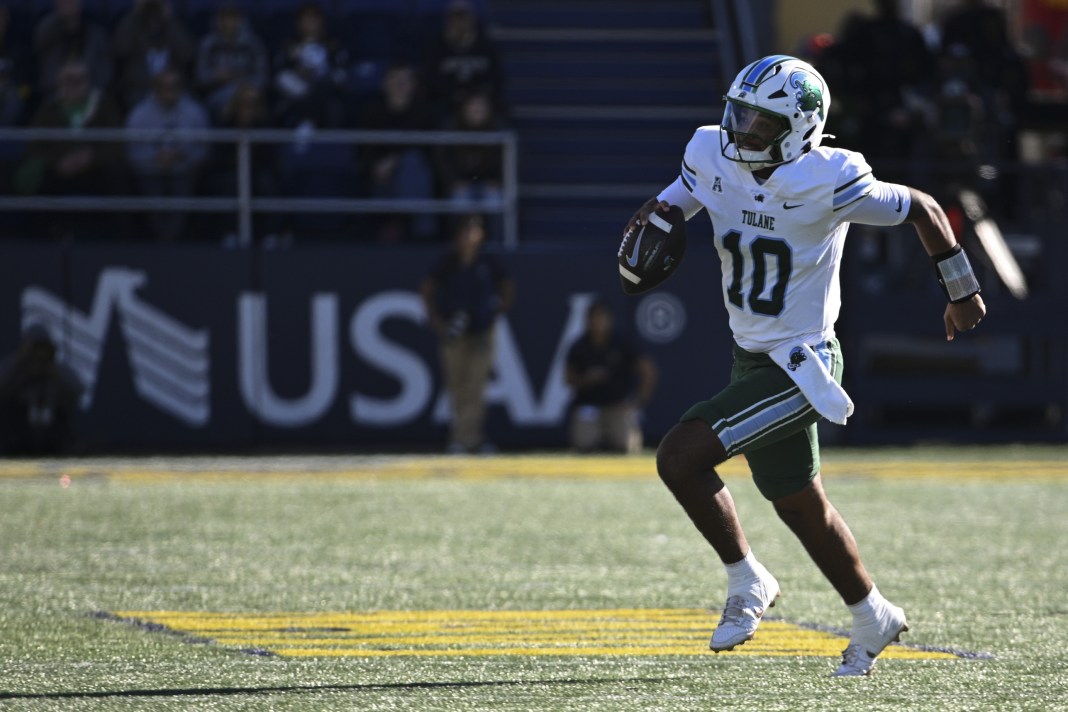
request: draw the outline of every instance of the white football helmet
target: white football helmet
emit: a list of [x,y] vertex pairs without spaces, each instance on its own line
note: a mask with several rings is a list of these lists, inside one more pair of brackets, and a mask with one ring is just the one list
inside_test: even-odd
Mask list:
[[772,55],[752,63],[739,73],[725,96],[726,106],[722,127],[721,150],[726,159],[738,162],[751,171],[790,161],[821,142],[830,104],[830,93],[825,80],[809,63],[787,55]]

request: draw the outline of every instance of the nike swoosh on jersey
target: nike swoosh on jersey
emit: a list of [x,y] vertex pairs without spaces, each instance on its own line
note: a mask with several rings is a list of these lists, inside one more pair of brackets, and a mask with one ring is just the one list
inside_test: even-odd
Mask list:
[[901,196],[898,196],[897,201],[897,203],[896,212],[900,213],[902,210],[902,200]]
[[627,257],[627,264],[632,267],[636,266],[638,260],[640,245],[645,230],[645,226],[643,226],[634,244],[631,255]]
[[783,209],[788,210],[804,206],[804,203],[799,203],[791,205],[787,202],[783,202]]

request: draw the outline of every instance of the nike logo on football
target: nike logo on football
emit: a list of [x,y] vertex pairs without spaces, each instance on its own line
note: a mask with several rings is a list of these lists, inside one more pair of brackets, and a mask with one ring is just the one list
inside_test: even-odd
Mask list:
[[644,233],[645,227],[644,225],[636,239],[632,250],[632,254],[627,258],[627,264],[632,267],[636,266],[638,260],[640,244]]
[[784,210],[788,210],[800,207],[804,205],[803,203],[799,203],[797,204],[791,205],[787,202],[784,202],[783,207]]

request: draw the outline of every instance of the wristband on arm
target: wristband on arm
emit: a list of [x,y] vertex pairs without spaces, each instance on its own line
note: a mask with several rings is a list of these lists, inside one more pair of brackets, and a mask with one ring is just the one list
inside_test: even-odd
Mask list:
[[949,302],[958,303],[966,301],[981,291],[980,287],[971,265],[961,245],[958,244],[948,251],[931,257],[934,262],[939,283]]

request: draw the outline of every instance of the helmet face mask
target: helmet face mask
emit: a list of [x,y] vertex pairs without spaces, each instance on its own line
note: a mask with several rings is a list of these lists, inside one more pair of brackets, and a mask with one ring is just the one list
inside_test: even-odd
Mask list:
[[722,126],[721,150],[724,156],[750,170],[757,170],[788,162],[821,143],[831,97],[825,81],[810,64],[786,55],[774,55],[750,64],[738,74],[725,97],[726,105]]
[[728,101],[722,125],[746,162],[755,163],[777,161],[776,154],[781,155],[778,150],[780,142],[789,134],[790,127],[788,121],[780,115],[763,111],[759,108],[736,101]]

